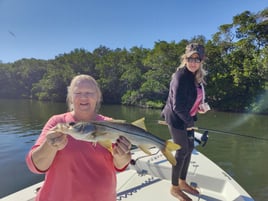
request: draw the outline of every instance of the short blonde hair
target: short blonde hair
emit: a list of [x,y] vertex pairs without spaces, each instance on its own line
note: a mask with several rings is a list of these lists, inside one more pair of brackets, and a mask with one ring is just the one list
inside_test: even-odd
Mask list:
[[97,95],[97,102],[95,108],[95,110],[97,113],[100,108],[102,99],[102,94],[99,86],[97,82],[93,77],[89,75],[81,74],[82,75],[78,75],[73,78],[70,84],[67,88],[67,96],[66,101],[68,106],[68,110],[71,111],[73,111],[73,102],[72,104],[73,92],[74,88],[79,81],[83,81],[84,80],[89,81],[92,86],[95,90]]

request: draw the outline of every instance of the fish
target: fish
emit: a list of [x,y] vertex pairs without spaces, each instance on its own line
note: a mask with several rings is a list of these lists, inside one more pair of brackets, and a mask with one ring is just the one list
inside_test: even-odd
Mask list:
[[149,151],[150,147],[157,147],[172,165],[176,166],[176,160],[172,152],[181,149],[181,146],[169,140],[164,140],[157,136],[147,131],[144,121],[146,121],[144,117],[140,119],[131,123],[128,123],[123,120],[96,121],[84,122],[59,123],[49,132],[59,132],[70,135],[75,139],[89,142],[98,143],[104,147],[111,151],[112,147],[112,143],[115,143],[119,136],[123,136],[129,140],[131,144],[136,146],[149,155],[153,154]]

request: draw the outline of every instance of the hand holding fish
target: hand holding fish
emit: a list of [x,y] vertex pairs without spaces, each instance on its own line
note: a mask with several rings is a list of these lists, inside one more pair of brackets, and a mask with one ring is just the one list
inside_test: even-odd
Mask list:
[[130,153],[131,145],[130,141],[126,138],[122,136],[121,136],[116,140],[115,147],[113,149],[113,154],[116,155],[116,154],[121,155],[129,154]]
[[67,135],[60,132],[47,132],[47,137],[46,135],[47,142],[50,146],[57,149],[58,150],[62,150],[67,145],[68,141]]
[[120,136],[116,141],[114,148],[113,147],[112,152],[114,159],[114,163],[117,168],[120,169],[127,165],[130,162],[131,158],[130,148],[131,150],[131,144],[129,140],[122,136]]
[[46,140],[32,152],[32,159],[35,165],[39,170],[43,171],[47,171],[48,169],[51,165],[55,157],[58,150],[62,150],[67,144],[68,142],[67,135],[66,135],[61,132],[56,132],[51,130],[56,128],[54,127],[55,128],[50,129],[46,134]]

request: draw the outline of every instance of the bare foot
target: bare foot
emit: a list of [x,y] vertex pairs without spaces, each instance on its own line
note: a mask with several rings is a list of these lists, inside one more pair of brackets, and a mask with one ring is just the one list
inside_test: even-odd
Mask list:
[[190,198],[185,194],[181,191],[180,187],[176,186],[177,187],[173,186],[172,186],[170,191],[171,195],[172,195],[177,198],[181,201],[192,201],[192,199]]
[[195,187],[191,186],[185,182],[181,182],[179,185],[181,190],[191,194],[194,195],[199,195],[199,192]]

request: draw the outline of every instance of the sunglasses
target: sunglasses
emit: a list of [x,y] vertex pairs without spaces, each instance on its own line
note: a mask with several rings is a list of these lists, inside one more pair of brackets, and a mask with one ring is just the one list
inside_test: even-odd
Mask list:
[[187,57],[187,61],[190,63],[200,63],[201,61],[201,59],[199,58],[193,58],[189,57],[188,59]]

